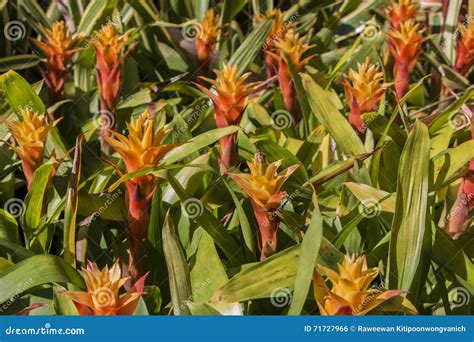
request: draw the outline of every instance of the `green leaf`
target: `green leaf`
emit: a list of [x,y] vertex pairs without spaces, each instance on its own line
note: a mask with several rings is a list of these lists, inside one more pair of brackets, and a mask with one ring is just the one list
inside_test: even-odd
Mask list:
[[11,70],[0,76],[0,86],[6,97],[13,111],[19,115],[22,109],[29,108],[41,114],[45,113],[46,107],[28,82],[24,78],[14,71]]
[[[167,179],[180,199],[183,205],[185,211],[188,203],[193,203],[199,206],[197,214],[192,219],[204,229],[213,239],[233,264],[238,264],[238,260],[243,258],[240,248],[232,237],[222,224],[208,210],[199,200],[189,197],[175,177],[168,173]],[[190,200],[190,202],[186,202],[186,200]]]
[[52,283],[70,283],[82,289],[86,288],[82,278],[77,271],[60,258],[52,255],[35,255],[16,264],[0,274],[0,304],[15,296],[35,286]]
[[244,240],[245,245],[247,254],[249,261],[255,261],[256,250],[254,234],[241,203],[240,202],[235,193],[227,182],[223,179],[224,184],[229,192],[236,207],[236,213],[238,217],[238,221],[241,229]]
[[221,24],[224,24],[230,22],[240,11],[245,5],[247,2],[247,0],[224,0],[224,2],[221,17]]
[[174,224],[168,210],[162,232],[163,244],[163,249],[169,275],[169,280],[171,295],[173,306],[173,311],[175,315],[189,315],[190,311],[186,305],[186,302],[192,299],[192,294],[189,270],[187,262],[175,231]]
[[265,298],[269,297],[273,294],[275,289],[284,288],[292,288],[296,277],[298,266],[298,261],[301,251],[300,246],[294,246],[270,257],[261,262],[253,264],[237,274],[224,285],[214,293],[211,302],[238,302],[261,298]]
[[199,242],[194,266],[191,272],[191,279],[193,299],[193,303],[205,303],[210,299],[214,292],[228,281],[228,277],[220,259],[212,239],[208,234],[204,232]]
[[[264,43],[273,25],[273,20],[266,20],[260,24],[248,35],[244,41],[235,52],[229,60],[228,64],[233,66],[236,65],[238,66],[238,76],[244,73],[249,65],[250,65],[261,50]],[[234,3],[238,1],[232,1]]]
[[22,70],[30,68],[35,66],[39,64],[41,60],[40,56],[32,54],[24,54],[22,55],[18,55],[0,58],[0,72],[6,72],[10,70]]
[[298,268],[291,305],[288,314],[291,315],[298,315],[300,314],[306,300],[311,283],[314,269],[318,255],[323,235],[323,219],[319,211],[318,204],[314,200],[315,208],[312,213],[311,222],[301,244],[301,255],[298,264]]
[[363,184],[356,183],[350,182],[343,183],[357,198],[362,204],[366,203],[375,206],[377,211],[383,211],[393,213],[395,212],[396,204],[396,194],[391,194],[382,190]]
[[318,121],[327,129],[342,151],[349,154],[362,154],[366,152],[363,143],[345,118],[339,111],[333,101],[332,93],[319,86],[309,75],[301,74],[303,85],[306,91],[313,114],[317,117]]
[[89,3],[85,10],[78,28],[78,32],[86,33],[86,35],[90,35],[94,29],[96,29],[103,24],[106,16],[111,14],[113,10],[117,5],[117,0],[97,0],[89,2]]
[[162,160],[162,164],[170,164],[174,163],[179,160],[184,158],[193,153],[217,141],[221,138],[227,135],[237,132],[240,128],[236,126],[230,126],[225,128],[218,128],[199,135],[191,139],[189,142],[175,148],[165,155],[165,156]]
[[409,137],[401,156],[398,177],[396,208],[391,230],[391,236],[389,252],[389,287],[409,291],[414,283],[416,273],[420,263],[427,221],[428,202],[429,163],[430,144],[428,130],[425,125],[417,121]]
[[44,212],[43,208],[43,204],[45,200],[46,189],[49,183],[51,174],[54,168],[53,162],[49,162],[42,165],[36,170],[32,183],[31,188],[25,198],[25,202],[26,208],[24,215],[23,220],[27,227],[31,229],[37,228],[39,226],[41,218]]
[[0,209],[0,239],[15,243],[19,242],[18,230],[18,226],[17,222],[13,216],[6,210]]
[[64,259],[75,268],[76,262],[75,252],[76,244],[76,220],[78,204],[78,190],[81,171],[82,145],[83,136],[82,134],[77,137],[73,165],[70,178],[69,185],[66,196],[66,200],[64,212]]

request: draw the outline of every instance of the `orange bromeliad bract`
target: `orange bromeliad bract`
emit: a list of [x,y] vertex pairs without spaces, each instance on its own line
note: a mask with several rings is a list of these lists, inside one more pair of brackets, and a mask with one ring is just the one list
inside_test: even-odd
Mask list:
[[424,38],[422,34],[425,29],[421,29],[420,25],[411,20],[410,21],[402,22],[399,28],[391,31],[388,37],[389,48],[395,60],[394,72],[395,82],[395,89],[398,101],[407,93],[409,87],[409,76],[417,64],[421,51],[422,44],[428,38]]
[[59,292],[72,300],[76,307],[80,315],[132,315],[136,308],[140,297],[144,294],[143,289],[146,277],[146,274],[140,278],[127,293],[121,296],[119,294],[119,290],[127,281],[129,277],[122,277],[120,267],[116,261],[110,270],[107,265],[101,270],[97,269],[95,265],[88,261],[87,268],[83,269],[83,275],[87,288],[87,292],[79,291],[65,291]]
[[[217,81],[203,77],[200,78],[210,83],[215,89],[215,93],[200,84],[195,85],[212,100],[216,116],[216,124],[218,128],[222,128],[239,124],[248,101],[248,97],[257,90],[263,84],[255,83],[244,83],[251,74],[249,72],[238,77],[238,69],[237,65],[234,66],[224,65],[224,71],[214,70],[217,76]],[[237,132],[220,139],[220,166],[221,172],[224,172],[230,167],[236,164],[236,154]]]
[[53,103],[59,101],[63,95],[64,85],[68,70],[67,65],[69,60],[73,54],[80,49],[76,46],[83,36],[80,34],[71,34],[68,29],[64,21],[58,21],[53,24],[52,29],[44,28],[46,39],[45,41],[39,41],[33,38],[33,42],[46,54],[47,58],[48,67],[46,72],[42,72],[45,83],[49,90],[50,100]]
[[474,21],[472,20],[465,24],[460,26],[459,30],[460,34],[460,38],[457,47],[457,54],[455,66],[456,70],[462,74],[466,76],[470,69],[474,64]]
[[281,164],[281,160],[271,163],[267,166],[265,154],[258,150],[252,161],[248,162],[250,173],[242,173],[238,174],[232,173],[228,173],[246,195],[250,197],[256,219],[259,227],[260,235],[259,245],[261,253],[260,259],[263,260],[274,253],[277,247],[277,232],[280,220],[277,211],[280,208],[283,197],[288,194],[280,189],[284,183],[300,165],[294,165],[279,173],[277,171]]
[[398,29],[403,21],[413,20],[416,18],[418,9],[419,9],[420,5],[417,0],[401,0],[397,1],[391,0],[389,7],[385,11],[386,17],[390,24],[393,29]]
[[286,107],[292,116],[294,125],[298,122],[298,105],[295,88],[293,82],[288,63],[287,56],[298,72],[302,71],[303,67],[315,56],[302,57],[310,49],[314,47],[314,45],[310,45],[305,42],[305,37],[301,37],[291,29],[285,33],[283,37],[277,40],[276,45],[279,54],[272,54],[278,61],[278,70],[277,75],[283,98]]
[[[338,264],[338,272],[321,265],[317,265],[313,277],[313,285],[314,295],[318,305],[321,315],[364,315],[388,300],[405,292],[401,290],[386,290],[378,288],[374,288],[370,289],[371,284],[378,275],[380,269],[376,268],[368,269],[365,256],[357,257],[354,255],[346,255],[342,263]],[[416,313],[416,309],[413,306],[407,299],[403,299],[403,307],[411,313]],[[328,288],[323,279],[320,272],[327,276],[332,285],[331,289]]]
[[44,150],[49,131],[56,125],[59,120],[54,121],[49,123],[46,115],[35,112],[30,109],[23,109],[21,112],[21,119],[19,120],[6,122],[9,131],[13,136],[18,146],[14,146],[11,148],[15,151],[22,161],[22,167],[27,183],[27,187],[30,188],[35,172],[43,163],[44,159]]
[[[169,131],[167,127],[158,128],[156,122],[156,118],[145,111],[138,119],[131,119],[127,126],[129,134],[127,137],[116,132],[111,131],[111,137],[105,136],[104,138],[109,145],[120,154],[125,164],[126,170],[129,173],[136,171],[147,166],[158,166],[163,156],[177,145],[171,144],[161,144]],[[128,208],[129,245],[131,261],[131,274],[135,280],[144,273],[142,266],[146,258],[145,247],[148,229],[149,217],[149,204],[153,194],[157,186],[157,182],[154,176],[149,174],[133,178],[125,182],[127,191]]]
[[218,24],[219,16],[215,14],[213,9],[208,9],[205,15],[205,17],[199,29],[198,36],[196,40],[196,47],[198,60],[201,66],[203,73],[207,71],[209,67],[212,55],[215,49],[216,44],[221,28],[222,27]]
[[386,87],[383,83],[383,75],[379,68],[371,63],[368,57],[365,61],[366,62],[358,64],[358,70],[350,69],[348,77],[342,80],[345,92],[346,100],[350,108],[349,122],[358,133],[363,136],[366,130],[366,126],[361,117],[362,114],[375,110],[379,103],[385,91]]
[[[120,36],[113,24],[109,23],[103,26],[92,41],[96,52],[96,77],[99,93],[102,118],[102,136],[110,136],[110,130],[116,130],[118,124],[115,119],[117,102],[119,98],[121,86],[121,65],[126,56],[131,51],[130,47],[125,53],[124,51],[128,38],[127,34]],[[110,154],[109,148],[102,139],[102,150],[106,155]]]
[[273,19],[274,23],[270,32],[264,44],[265,62],[266,66],[267,76],[269,78],[275,75],[278,68],[278,61],[273,55],[278,55],[278,51],[275,45],[278,39],[280,39],[283,35],[291,26],[291,22],[285,22],[283,12],[279,9],[275,8],[267,11],[264,15],[257,17],[257,22],[261,22],[268,19]]

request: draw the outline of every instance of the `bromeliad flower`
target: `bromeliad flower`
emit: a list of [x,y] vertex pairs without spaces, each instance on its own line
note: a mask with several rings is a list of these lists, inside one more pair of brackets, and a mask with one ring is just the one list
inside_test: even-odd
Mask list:
[[275,21],[270,32],[264,44],[265,61],[267,73],[267,77],[269,78],[275,75],[278,67],[278,60],[276,60],[274,56],[275,54],[279,55],[275,45],[276,41],[281,38],[286,31],[290,28],[292,22],[285,22],[283,12],[279,9],[275,8],[267,11],[264,15],[258,16],[256,22],[261,22],[265,20],[272,19]]
[[415,67],[421,53],[421,49],[423,42],[428,38],[424,38],[422,34],[425,30],[420,28],[420,25],[410,20],[411,21],[402,22],[399,28],[391,31],[388,38],[389,48],[395,60],[394,72],[395,82],[395,88],[398,101],[406,94],[409,88],[409,76]]
[[[171,144],[161,144],[169,130],[166,126],[158,128],[155,118],[146,111],[138,118],[131,120],[127,126],[129,134],[127,137],[116,132],[111,131],[111,136],[105,136],[104,138],[111,147],[118,152],[124,161],[127,172],[130,173],[147,166],[158,166],[163,156],[177,145]],[[127,191],[128,209],[129,245],[131,261],[131,272],[134,279],[137,279],[144,274],[142,266],[146,258],[145,245],[147,236],[149,219],[149,214],[148,210],[150,201],[157,186],[156,178],[152,175],[148,174],[133,178],[125,182]]]
[[[217,76],[217,81],[203,77],[199,77],[208,82],[214,87],[213,91],[209,90],[199,83],[195,85],[212,100],[216,116],[216,124],[218,128],[222,128],[239,124],[250,95],[258,90],[262,83],[244,83],[250,75],[250,72],[238,77],[237,73],[238,69],[237,65],[234,66],[224,65],[224,71],[214,70]],[[236,161],[236,154],[237,132],[220,139],[221,156],[220,157],[220,166],[221,172],[225,172],[229,167],[235,165]]]
[[[130,47],[125,53],[124,51],[128,38],[127,34],[120,36],[113,24],[109,23],[101,28],[92,42],[95,48],[96,54],[96,76],[100,98],[101,111],[102,115],[102,136],[110,136],[110,130],[116,130],[116,120],[110,117],[116,115],[116,108],[119,97],[121,85],[120,74],[121,74],[120,67],[122,62],[131,50]],[[102,143],[102,150],[105,154],[109,154],[108,147]],[[112,121],[114,123],[114,127],[109,127]]]
[[291,29],[285,33],[283,37],[277,40],[276,45],[279,54],[272,54],[278,61],[278,69],[277,76],[282,93],[284,102],[287,109],[292,115],[294,124],[298,123],[298,106],[295,89],[289,67],[287,57],[294,66],[297,72],[301,72],[303,68],[314,56],[303,57],[308,50],[314,47],[314,45],[310,45],[305,42],[306,38],[305,37],[301,37]]
[[218,24],[219,16],[215,14],[213,9],[209,9],[206,13],[205,17],[202,24],[199,29],[198,36],[196,40],[196,47],[198,60],[201,66],[203,72],[207,71],[209,67],[212,55],[215,49],[217,38],[222,27]]
[[399,29],[401,22],[412,20],[416,19],[418,8],[419,10],[420,4],[415,0],[401,0],[397,1],[391,0],[389,7],[385,10],[386,16],[390,24],[393,29]]
[[87,288],[87,292],[77,291],[64,291],[59,293],[68,297],[73,301],[80,315],[132,315],[136,308],[140,297],[144,294],[143,289],[146,277],[146,275],[140,278],[128,292],[122,296],[119,295],[119,290],[127,281],[129,277],[122,278],[119,263],[115,262],[111,269],[106,266],[101,270],[97,269],[95,265],[88,261],[87,269],[83,269],[83,275]]
[[[380,269],[376,268],[367,269],[366,256],[357,257],[354,255],[346,255],[343,262],[338,265],[339,273],[321,265],[317,266],[313,276],[313,285],[314,295],[318,305],[321,315],[365,315],[386,301],[405,292],[401,290],[385,290],[378,288],[370,288],[371,284],[378,275]],[[416,313],[416,309],[413,306],[407,299],[404,298],[398,309]],[[327,276],[332,285],[331,289],[328,288],[323,279],[320,273],[321,272]]]
[[281,204],[283,197],[288,194],[280,189],[284,183],[290,176],[301,165],[294,165],[279,173],[277,171],[281,164],[281,160],[271,163],[267,166],[265,154],[258,150],[252,161],[247,163],[251,173],[242,173],[238,174],[232,173],[228,174],[237,184],[246,195],[250,197],[256,219],[258,223],[260,234],[260,238],[259,245],[261,253],[260,259],[262,260],[274,253],[277,246],[277,232],[280,220],[277,211]]
[[9,131],[13,136],[18,146],[14,146],[11,148],[15,151],[22,161],[22,167],[27,183],[28,190],[30,188],[35,172],[43,163],[44,159],[44,150],[49,131],[56,125],[59,120],[48,122],[46,115],[35,112],[30,109],[23,109],[21,112],[21,119],[19,120],[6,122]]
[[53,24],[52,29],[44,28],[46,39],[45,41],[39,41],[33,38],[33,42],[46,54],[48,66],[46,72],[42,72],[45,83],[49,89],[50,101],[51,103],[55,103],[63,96],[64,84],[67,74],[67,65],[72,55],[80,49],[76,46],[83,37],[81,34],[71,34],[63,21],[58,21]]
[[464,75],[467,75],[469,71],[474,64],[474,21],[470,20],[464,25],[460,25],[459,31],[460,33],[460,39],[457,46],[457,54],[455,67],[457,71]]
[[344,77],[342,81],[344,87],[346,99],[347,102],[350,107],[349,121],[353,127],[360,135],[364,135],[366,130],[366,126],[361,118],[362,114],[375,110],[379,103],[385,91],[386,87],[383,83],[383,75],[379,68],[371,63],[368,57],[363,64],[358,63],[358,71],[351,69],[347,78]]

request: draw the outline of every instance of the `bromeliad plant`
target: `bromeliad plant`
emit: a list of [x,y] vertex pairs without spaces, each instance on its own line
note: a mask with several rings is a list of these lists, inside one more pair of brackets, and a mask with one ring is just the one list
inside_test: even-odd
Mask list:
[[342,81],[344,87],[346,100],[350,108],[349,121],[356,132],[363,137],[365,134],[367,127],[363,121],[361,116],[365,113],[374,111],[378,106],[387,86],[387,85],[383,83],[383,75],[378,67],[370,62],[368,57],[363,64],[359,63],[357,71],[353,69],[350,70],[348,77],[344,77]]
[[422,52],[422,45],[427,38],[422,35],[424,31],[421,27],[419,23],[416,23],[412,20],[401,22],[399,27],[389,32],[388,39],[389,48],[394,59],[395,59],[394,72],[394,83],[397,99],[400,100],[408,91],[410,82],[409,81],[410,75],[414,69]]
[[294,82],[292,80],[289,63],[291,62],[297,72],[302,72],[304,67],[315,55],[304,56],[306,52],[316,45],[311,45],[306,42],[307,38],[306,37],[302,37],[292,29],[288,29],[282,38],[278,39],[275,44],[279,54],[273,54],[274,58],[278,61],[278,68],[277,75],[283,98],[286,107],[292,117],[294,126],[298,123],[299,119],[298,104]]
[[467,75],[474,63],[474,22],[472,20],[468,22],[459,26],[460,38],[458,42],[457,49],[456,61],[455,66],[456,70],[463,75]]
[[221,25],[218,24],[219,20],[219,16],[215,14],[214,9],[209,9],[206,13],[203,21],[198,30],[198,36],[196,40],[196,48],[198,60],[200,65],[200,69],[202,74],[206,73],[209,68],[212,58],[215,53],[215,49],[218,37],[221,30]]
[[259,23],[269,19],[275,20],[269,35],[266,40],[263,47],[264,48],[265,60],[267,76],[269,78],[277,74],[278,66],[278,58],[275,58],[275,56],[279,56],[279,52],[276,48],[276,43],[285,33],[291,26],[291,22],[284,22],[284,13],[279,9],[273,9],[267,11],[264,15],[260,15],[255,19]]
[[[34,12],[25,7],[26,1],[0,1],[4,26],[0,47],[0,314],[75,315],[199,315],[213,313],[217,315],[354,315],[383,314],[462,315],[474,313],[474,289],[473,239],[474,161],[472,22],[470,1],[460,0],[454,4],[411,0],[329,2],[307,1],[190,1],[188,6],[176,6],[176,1],[100,1],[89,1],[77,16],[77,6],[65,6],[59,1],[35,1]],[[196,35],[184,41],[183,23],[197,23]],[[10,27],[20,21],[26,30],[16,37]],[[281,306],[281,292],[292,292],[286,308]],[[61,124],[49,115],[59,110],[64,118]],[[104,121],[98,136],[97,114]],[[308,291],[314,274],[314,297]]]
[[[169,130],[169,127],[157,127],[157,118],[146,111],[136,119],[132,119],[127,125],[128,137],[116,132],[111,131],[111,137],[105,136],[106,142],[122,157],[128,174],[137,171],[147,166],[157,166],[166,153],[173,149],[176,145],[162,143]],[[145,274],[146,246],[149,218],[150,202],[157,185],[157,180],[153,175],[147,174],[126,180],[128,214],[127,218],[129,235],[130,269],[133,279],[137,279]]]
[[[96,56],[96,77],[100,100],[100,108],[102,120],[102,129],[101,134],[103,138],[110,136],[110,132],[116,130],[118,124],[116,117],[117,105],[121,88],[121,66],[124,60],[134,46],[132,44],[126,52],[125,49],[128,39],[128,35],[119,35],[116,28],[112,23],[108,23],[101,28],[92,42],[95,48]],[[110,154],[110,150],[104,142],[101,149],[106,155]]]
[[43,42],[33,38],[33,41],[47,56],[47,69],[41,71],[46,85],[49,91],[49,98],[51,105],[62,99],[64,90],[64,86],[65,80],[68,75],[68,64],[72,56],[80,49],[78,45],[84,37],[80,34],[71,34],[68,29],[64,21],[58,21],[53,24],[52,29],[43,28],[47,39]]
[[385,11],[386,16],[389,23],[393,29],[399,29],[402,22],[411,20],[415,20],[420,6],[419,2],[416,0],[398,0],[400,1],[391,0],[389,7]]
[[[379,269],[375,267],[368,269],[366,256],[357,257],[354,255],[345,255],[343,262],[338,265],[338,272],[322,265],[317,265],[313,278],[313,285],[314,295],[318,305],[321,315],[365,315],[382,306],[388,301],[403,294],[404,290],[385,290],[381,287],[375,288],[371,288],[372,283],[379,276]],[[390,311],[394,311],[416,313],[416,310],[408,299],[402,299],[390,306]],[[326,275],[332,286],[328,288],[320,273]]]
[[260,253],[260,260],[263,260],[276,252],[277,248],[277,234],[280,221],[278,214],[279,209],[281,212],[282,200],[288,194],[281,190],[284,183],[301,165],[294,165],[278,173],[277,170],[281,164],[281,160],[267,164],[265,154],[261,151],[257,151],[253,159],[248,164],[250,173],[228,173],[246,195],[250,196],[254,214],[258,224],[260,236],[259,245]]
[[[36,112],[29,108],[23,108],[20,113],[20,119],[8,121],[7,124],[8,129],[14,138],[17,146],[11,146],[21,160],[23,173],[26,179],[27,188],[30,188],[34,177],[35,171],[43,164],[46,141],[50,130],[58,123],[59,119],[49,123],[46,115]],[[53,153],[52,157],[55,157]]]
[[[250,95],[256,92],[262,85],[258,83],[244,83],[252,73],[246,73],[240,76],[238,74],[238,66],[224,65],[223,71],[214,70],[217,76],[217,81],[201,76],[200,78],[206,81],[212,85],[213,89],[209,90],[199,83],[195,85],[212,100],[215,112],[216,124],[218,128],[223,128],[234,125],[239,125]],[[225,172],[230,167],[236,164],[237,133],[225,136],[220,139],[220,168],[221,172]]]
[[122,273],[118,262],[115,262],[110,270],[106,265],[101,271],[93,263],[89,261],[86,268],[82,269],[83,276],[87,287],[87,291],[63,291],[58,293],[71,299],[80,315],[112,316],[119,315],[131,315],[134,313],[140,298],[144,293],[143,289],[146,278],[146,274],[137,280],[128,292],[120,297],[119,291],[129,279],[129,277],[122,277]]

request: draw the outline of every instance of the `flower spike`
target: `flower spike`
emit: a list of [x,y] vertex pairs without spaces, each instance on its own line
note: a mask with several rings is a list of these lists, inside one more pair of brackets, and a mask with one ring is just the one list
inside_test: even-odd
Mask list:
[[[178,145],[170,144],[163,144],[163,140],[170,130],[166,127],[157,128],[156,118],[146,111],[136,119],[131,119],[127,126],[129,135],[127,137],[114,131],[110,131],[110,136],[104,136],[105,141],[121,156],[124,161],[127,173],[130,173],[141,169],[147,166],[159,166],[160,160],[171,150]],[[146,257],[146,252],[145,250],[149,219],[149,207],[152,196],[158,184],[156,178],[150,174],[140,176],[130,179],[125,182],[127,193],[129,240],[130,260],[133,261],[130,266],[131,272],[133,279],[137,279],[144,274],[144,264]]]
[[259,246],[261,251],[260,259],[262,260],[274,253],[277,247],[277,232],[280,220],[279,216],[275,213],[282,204],[282,198],[288,194],[280,189],[286,180],[298,169],[300,165],[294,165],[279,173],[277,171],[281,164],[281,160],[271,163],[267,165],[265,154],[258,150],[251,162],[248,162],[250,173],[228,173],[229,175],[246,195],[250,197],[254,211],[254,214],[258,223],[260,234]]
[[[381,288],[370,288],[371,284],[376,278],[379,272],[379,268],[374,268],[368,269],[367,265],[366,256],[357,257],[354,255],[346,255],[342,263],[338,264],[338,272],[335,271],[322,265],[317,265],[313,278],[313,285],[314,295],[318,305],[321,315],[364,315],[368,313],[391,298],[401,295],[406,291],[399,290],[385,290]],[[410,313],[417,314],[416,310],[413,306],[407,299],[403,299],[400,308]],[[327,287],[320,273],[326,275],[332,285],[331,290]]]
[[[195,85],[212,100],[216,115],[216,124],[218,128],[222,128],[239,124],[250,95],[258,90],[262,83],[244,83],[251,74],[247,73],[238,77],[238,66],[234,66],[224,65],[224,71],[214,70],[217,76],[217,81],[203,77],[199,77],[214,86],[215,93],[200,84]],[[222,172],[224,172],[236,163],[236,153],[237,133],[220,138],[221,155],[220,160],[220,167]]]
[[460,34],[460,39],[458,43],[457,50],[457,54],[455,67],[457,71],[466,76],[471,68],[474,64],[474,21],[472,20],[465,24],[460,26],[459,30]]
[[137,307],[139,298],[144,294],[143,289],[147,274],[141,277],[125,295],[119,296],[119,290],[127,281],[129,277],[122,277],[120,267],[118,261],[109,269],[107,265],[101,270],[97,269],[95,265],[88,261],[87,268],[82,268],[83,275],[87,288],[87,292],[77,291],[63,291],[59,293],[71,299],[75,305],[80,315],[132,315]]
[[415,20],[420,5],[417,0],[398,0],[400,1],[391,0],[389,6],[385,11],[386,17],[390,24],[393,29],[398,29],[401,23],[405,21],[411,20]]
[[406,94],[409,88],[409,76],[417,64],[421,51],[422,44],[428,39],[422,36],[424,29],[421,29],[420,24],[411,21],[402,22],[399,28],[391,31],[388,37],[389,48],[395,60],[394,72],[395,80],[395,88],[398,101]]
[[213,52],[214,52],[218,36],[221,30],[221,26],[218,24],[219,20],[219,16],[215,14],[213,9],[207,9],[204,19],[200,27],[196,41],[196,47],[198,60],[202,68],[202,72],[206,72],[208,70]]
[[45,41],[40,41],[33,38],[33,42],[47,55],[47,70],[42,72],[44,81],[49,90],[50,103],[54,103],[61,99],[64,89],[64,84],[68,70],[67,65],[73,54],[79,50],[77,45],[83,38],[83,34],[71,34],[68,29],[64,21],[58,21],[53,24],[52,29],[44,28],[46,39]]
[[291,29],[289,29],[282,38],[278,39],[276,43],[278,54],[273,54],[274,58],[278,61],[278,69],[277,76],[282,93],[284,102],[287,109],[292,115],[294,124],[298,123],[298,104],[295,89],[286,56],[287,56],[298,72],[302,71],[304,66],[314,57],[314,55],[303,57],[307,51],[314,47],[314,45],[310,45],[305,42],[306,38],[305,37],[301,37]]
[[353,127],[359,134],[363,136],[366,130],[366,126],[361,117],[362,114],[375,110],[379,103],[381,98],[383,95],[387,86],[383,82],[383,75],[378,67],[372,64],[367,57],[364,63],[359,63],[357,71],[353,69],[350,69],[348,77],[344,77],[342,81],[344,88],[347,102],[350,107],[349,121]]
[[36,170],[43,164],[44,158],[44,151],[48,134],[53,127],[59,122],[59,119],[49,123],[46,115],[35,112],[30,109],[22,109],[20,113],[22,120],[11,121],[7,122],[8,129],[18,145],[12,147],[22,161],[22,167],[27,183],[28,190],[30,187]]

